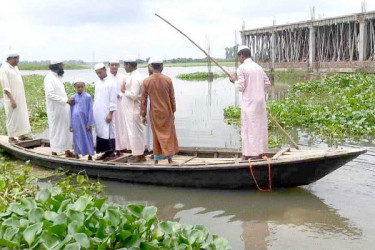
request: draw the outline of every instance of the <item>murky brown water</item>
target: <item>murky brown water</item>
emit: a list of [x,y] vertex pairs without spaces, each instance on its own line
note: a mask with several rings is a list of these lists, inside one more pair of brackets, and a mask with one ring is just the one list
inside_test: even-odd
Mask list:
[[[202,224],[208,227],[211,232],[226,237],[230,242],[234,249],[375,249],[375,145],[370,142],[365,145],[369,150],[367,154],[361,156],[313,184],[299,188],[280,190],[270,193],[263,193],[256,191],[242,191],[206,190],[139,185],[117,182],[102,181],[108,186],[107,193],[112,201],[124,204],[137,203],[157,206],[159,217],[166,220],[177,220],[182,223],[195,224]],[[218,79],[211,83],[183,81],[174,78],[177,73],[182,73],[207,70],[203,67],[194,68],[166,68],[165,73],[173,78],[177,101],[176,125],[180,146],[240,147],[240,137],[237,130],[223,121],[223,108],[234,104],[234,86],[226,79]],[[65,76],[68,81],[77,76],[82,76],[91,81],[96,81],[96,76],[92,70],[68,71]],[[270,93],[271,98],[281,98],[286,85],[277,84]],[[307,138],[300,133],[300,142],[307,144]],[[323,143],[313,145],[319,147],[328,147]],[[146,69],[141,69],[141,74],[146,75]]]

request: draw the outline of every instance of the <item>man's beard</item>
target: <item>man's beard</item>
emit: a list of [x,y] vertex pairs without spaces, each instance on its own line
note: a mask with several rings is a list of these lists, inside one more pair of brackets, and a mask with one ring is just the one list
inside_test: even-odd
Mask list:
[[64,69],[61,69],[61,67],[57,73],[59,76],[63,76],[64,73]]

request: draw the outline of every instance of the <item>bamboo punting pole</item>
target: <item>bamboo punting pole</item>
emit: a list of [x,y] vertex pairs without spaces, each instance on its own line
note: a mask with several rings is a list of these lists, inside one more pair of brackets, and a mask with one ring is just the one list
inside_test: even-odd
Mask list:
[[[172,27],[184,36],[197,47],[209,58],[227,75],[231,78],[231,74],[224,68],[213,58],[203,49],[185,34],[184,33],[169,22],[160,16],[156,13],[154,14]],[[273,116],[267,111],[267,114],[271,120],[278,128],[290,141],[296,149],[299,149],[298,145],[297,145],[291,137],[281,126]]]

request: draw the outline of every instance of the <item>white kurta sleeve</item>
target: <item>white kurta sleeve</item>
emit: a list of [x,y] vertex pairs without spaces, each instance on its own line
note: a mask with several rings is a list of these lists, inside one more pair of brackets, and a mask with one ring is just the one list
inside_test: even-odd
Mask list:
[[110,98],[109,105],[109,110],[112,111],[116,111],[117,107],[117,87],[115,83],[116,82],[112,82],[109,87],[109,94]]
[[53,84],[52,82],[47,80],[48,81],[44,81],[45,93],[47,98],[54,101],[62,103],[67,103],[68,98],[66,97],[62,97],[56,94],[54,88],[53,89]]
[[235,87],[241,92],[243,92],[245,88],[245,76],[243,71],[241,67],[240,66],[237,70],[237,81],[235,81]]
[[6,90],[7,92],[11,93],[11,90],[9,80],[7,75],[4,69],[0,72],[1,76],[0,74],[0,79],[4,93]]
[[131,98],[133,101],[139,98],[141,90],[141,79],[133,79],[135,78],[131,79],[130,90],[126,90],[125,92],[125,96]]

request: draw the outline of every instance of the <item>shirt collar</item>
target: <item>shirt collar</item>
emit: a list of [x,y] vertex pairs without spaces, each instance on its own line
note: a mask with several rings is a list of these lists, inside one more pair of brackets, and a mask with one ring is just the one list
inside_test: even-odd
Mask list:
[[252,59],[250,58],[248,58],[244,60],[244,63],[248,62],[252,62]]

